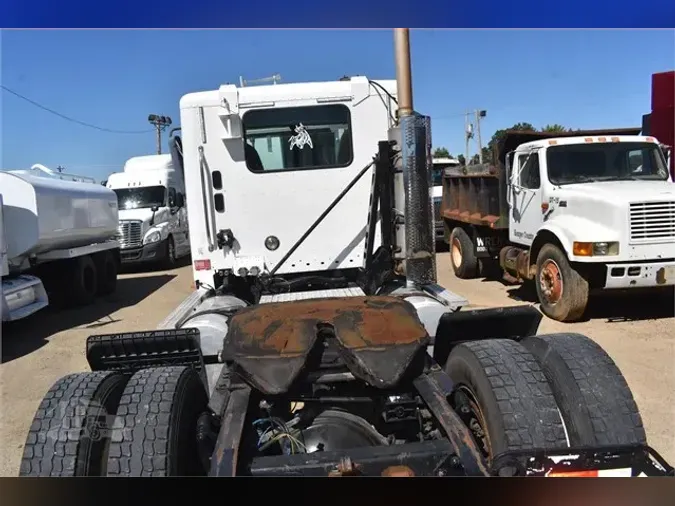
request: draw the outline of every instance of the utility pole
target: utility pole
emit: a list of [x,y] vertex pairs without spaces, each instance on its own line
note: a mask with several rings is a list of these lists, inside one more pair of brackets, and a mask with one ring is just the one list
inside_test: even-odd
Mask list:
[[161,116],[153,114],[148,115],[148,121],[155,127],[156,131],[157,147],[156,145],[157,154],[161,154],[161,132],[171,125],[172,121],[170,117],[166,116]]
[[470,160],[469,154],[470,154],[469,148],[470,140],[473,137],[473,126],[470,120],[470,114],[468,111],[465,115],[465,165],[469,166]]
[[476,131],[478,148],[479,162],[481,165],[483,162],[483,158],[482,145],[480,129],[480,120],[486,116],[486,110],[476,110],[475,113]]

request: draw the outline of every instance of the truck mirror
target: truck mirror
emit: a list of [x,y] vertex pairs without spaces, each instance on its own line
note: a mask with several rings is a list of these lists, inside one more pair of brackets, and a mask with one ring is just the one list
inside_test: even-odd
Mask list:
[[175,203],[176,207],[181,208],[184,206],[184,197],[182,193],[178,193],[176,196],[176,201]]

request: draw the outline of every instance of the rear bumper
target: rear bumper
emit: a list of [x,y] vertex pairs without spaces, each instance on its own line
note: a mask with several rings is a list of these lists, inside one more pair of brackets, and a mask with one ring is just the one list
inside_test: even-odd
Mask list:
[[612,264],[607,264],[607,269],[604,289],[619,289],[675,286],[675,261],[669,261],[667,262],[657,262],[651,263],[631,262]]
[[141,247],[121,249],[120,254],[121,263],[126,265],[128,264],[154,262],[160,261],[164,259],[166,255],[166,240],[163,240],[156,243],[148,244]]

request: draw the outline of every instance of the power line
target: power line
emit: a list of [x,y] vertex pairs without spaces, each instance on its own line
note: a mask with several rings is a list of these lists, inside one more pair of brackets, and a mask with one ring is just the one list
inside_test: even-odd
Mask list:
[[0,84],[0,88],[9,93],[43,110],[74,123],[101,131],[112,133],[127,134],[138,134],[150,132],[154,130],[119,130],[102,127],[78,120],[58,112],[35,101],[5,86]]

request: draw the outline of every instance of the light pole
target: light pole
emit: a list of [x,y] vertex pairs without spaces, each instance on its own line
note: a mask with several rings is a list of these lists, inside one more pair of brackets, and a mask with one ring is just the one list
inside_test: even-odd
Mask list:
[[151,114],[148,117],[148,122],[155,126],[156,131],[157,147],[157,154],[161,154],[161,132],[171,125],[172,121],[170,117],[166,116],[162,116]]
[[481,139],[480,122],[481,118],[486,117],[486,110],[476,110],[475,113],[476,129],[478,149],[479,160],[479,164],[483,164],[483,159],[482,144]]

